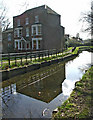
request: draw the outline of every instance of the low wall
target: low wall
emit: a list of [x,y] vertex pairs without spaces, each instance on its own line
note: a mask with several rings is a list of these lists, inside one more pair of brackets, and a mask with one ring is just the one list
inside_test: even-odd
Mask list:
[[46,62],[46,61],[39,64],[28,65],[27,67],[14,68],[14,69],[2,71],[1,70],[0,74],[2,74],[2,81],[6,80],[15,76],[23,74],[29,72],[39,69],[43,67],[48,66],[52,64],[54,64],[60,62],[61,62],[70,58],[77,56],[79,54],[73,54],[66,56],[62,58],[53,60]]

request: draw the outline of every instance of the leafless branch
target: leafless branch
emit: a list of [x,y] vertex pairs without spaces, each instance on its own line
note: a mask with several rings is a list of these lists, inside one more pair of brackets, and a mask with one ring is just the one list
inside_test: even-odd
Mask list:
[[9,18],[7,18],[7,8],[2,4],[4,3],[0,3],[0,19],[2,30],[4,30],[8,28],[10,24]]
[[92,35],[93,31],[93,0],[91,3],[91,11],[89,11],[86,13],[82,13],[82,16],[80,20],[81,21],[84,23],[82,24],[86,23],[88,27],[86,27],[84,31],[90,32]]

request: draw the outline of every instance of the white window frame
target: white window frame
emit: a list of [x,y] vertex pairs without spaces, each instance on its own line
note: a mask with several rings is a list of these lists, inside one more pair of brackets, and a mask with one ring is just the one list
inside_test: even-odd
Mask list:
[[34,47],[33,41],[36,40],[36,50],[40,49],[39,48],[38,44],[38,40],[42,40],[42,38],[32,38],[32,51]]
[[39,23],[39,16],[37,14],[35,17],[35,23]]
[[[34,35],[33,33],[34,31],[33,29],[35,26],[36,30],[36,35],[42,35],[42,26],[41,24],[36,24],[31,26],[32,32],[32,37]],[[39,34],[38,30],[38,26],[40,26],[41,28],[41,32]]]
[[[17,37],[23,37],[22,36],[22,29],[24,28],[21,27],[19,28],[15,28],[14,31],[14,37],[15,35],[15,31],[17,35]],[[19,30],[21,30],[21,36],[19,34]]]
[[15,50],[16,48],[16,42],[18,42],[18,50],[20,50],[20,43],[19,45],[20,40],[16,40],[14,41],[15,43]]
[[12,34],[10,33],[8,33],[8,41],[11,41],[12,39]]
[[20,19],[17,19],[17,26],[20,26]]
[[[15,46],[15,50],[16,48],[16,42],[18,42],[18,50],[28,50],[30,49],[30,41],[27,41],[23,38],[19,39],[17,39],[14,41],[15,43],[14,42]],[[22,44],[22,40],[24,40],[25,44],[25,48],[23,49],[22,46],[23,48]],[[27,43],[29,43],[29,48],[27,48]],[[20,49],[20,45],[21,43],[21,47]]]
[[29,27],[26,27],[26,37],[29,37]]
[[27,18],[29,17],[25,18],[25,24],[28,25],[29,23],[29,18]]

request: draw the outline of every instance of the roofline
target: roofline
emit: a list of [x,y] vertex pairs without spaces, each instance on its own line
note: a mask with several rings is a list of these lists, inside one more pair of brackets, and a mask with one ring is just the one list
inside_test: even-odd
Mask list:
[[[35,7],[27,10],[19,15],[15,16],[12,17],[14,18],[20,16],[27,12],[38,8],[43,7],[46,9],[49,8],[50,9],[54,12],[56,13],[56,15],[62,16],[56,12],[46,5],[40,5],[42,6]],[[47,7],[48,8],[46,8],[46,7]]]
[[12,32],[13,32],[13,28],[11,28],[4,30],[3,33]]
[[15,16],[12,17],[16,17],[20,16],[28,11],[36,9],[40,7],[45,7],[45,5],[40,5],[42,6],[35,7],[27,10],[19,15]]

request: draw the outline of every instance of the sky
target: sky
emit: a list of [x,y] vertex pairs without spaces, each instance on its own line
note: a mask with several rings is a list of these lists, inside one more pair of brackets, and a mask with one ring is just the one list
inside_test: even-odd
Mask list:
[[[90,11],[90,4],[91,0],[3,0],[3,2],[6,7],[7,7],[7,12],[8,10],[7,14],[8,16],[11,20],[12,23],[12,17],[18,15],[22,13],[28,9],[29,9],[43,5],[47,5],[56,12],[61,15],[61,24],[64,28],[65,26],[65,34],[69,34],[73,36],[76,36],[77,33],[79,33],[80,37],[84,39],[90,38],[90,35],[88,33],[82,32],[82,26],[84,25],[83,23],[79,21],[82,15],[80,14]],[[1,2],[2,0],[0,0]]]

